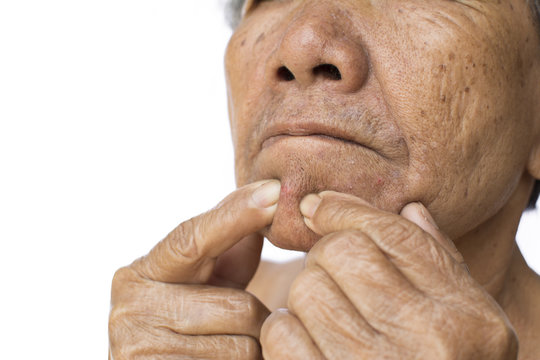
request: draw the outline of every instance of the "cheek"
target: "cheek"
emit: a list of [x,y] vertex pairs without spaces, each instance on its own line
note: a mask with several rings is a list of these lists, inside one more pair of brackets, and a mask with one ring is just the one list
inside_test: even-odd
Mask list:
[[265,91],[265,62],[272,50],[271,44],[275,43],[269,36],[277,36],[269,31],[269,24],[249,20],[242,23],[232,37],[227,49],[225,62],[227,75],[229,102],[229,112],[231,129],[235,151],[235,162],[238,185],[245,184],[250,160],[250,154],[253,141],[252,137],[260,109],[264,105]]
[[[411,172],[416,173],[411,190],[427,203],[441,226],[461,232],[467,231],[493,214],[507,201],[521,175],[526,154],[530,121],[526,112],[527,106],[523,96],[525,75],[520,54],[520,40],[508,29],[508,23],[494,16],[493,23],[501,23],[497,28],[486,25],[486,17],[473,21],[460,15],[446,15],[433,19],[433,12],[428,9],[423,17],[422,11],[416,10],[412,16],[419,17],[398,24],[397,33],[410,34],[404,42],[408,47],[394,45],[404,50],[394,55],[403,66],[399,69],[386,68],[382,71],[393,112],[406,121],[401,121],[402,131],[406,134],[411,153]],[[425,23],[429,14],[432,21]]]

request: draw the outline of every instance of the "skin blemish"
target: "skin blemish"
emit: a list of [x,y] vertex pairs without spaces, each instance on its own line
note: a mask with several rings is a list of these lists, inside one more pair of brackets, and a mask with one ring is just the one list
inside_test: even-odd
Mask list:
[[263,40],[264,40],[265,36],[265,33],[264,32],[260,34],[256,40],[255,44],[256,42],[256,44]]
[[465,93],[469,93],[470,92],[470,88],[469,87],[465,87],[464,91]]
[[283,183],[281,189],[281,194],[284,195],[289,195],[287,194],[291,193],[291,188],[287,183]]

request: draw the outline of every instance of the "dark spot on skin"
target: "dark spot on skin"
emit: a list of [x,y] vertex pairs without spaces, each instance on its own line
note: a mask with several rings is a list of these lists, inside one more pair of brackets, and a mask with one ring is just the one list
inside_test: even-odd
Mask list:
[[465,87],[464,91],[466,92],[464,93],[469,93],[470,92],[470,88],[469,87]]
[[464,197],[467,198],[468,196],[468,189],[469,188],[465,189]]
[[511,4],[509,4],[510,6],[511,11],[515,10],[514,9],[513,5]]
[[422,117],[425,117],[426,116],[426,112],[423,110],[422,109],[420,113]]
[[440,66],[439,64],[439,68],[438,66],[440,72],[446,72],[446,65],[442,64]]
[[446,101],[446,97],[447,96],[443,95],[441,97],[441,102],[445,103]]
[[455,55],[453,52],[451,52],[448,57],[450,61],[454,60],[456,56]]
[[258,43],[264,39],[265,37],[265,33],[261,33],[258,37],[255,43],[257,44]]
[[403,13],[403,10],[402,9],[398,9],[399,14],[400,13]]
[[242,40],[240,46],[241,44],[241,47],[245,45],[246,40],[244,39]]
[[473,62],[472,67],[475,68],[476,66],[475,62],[474,64]]

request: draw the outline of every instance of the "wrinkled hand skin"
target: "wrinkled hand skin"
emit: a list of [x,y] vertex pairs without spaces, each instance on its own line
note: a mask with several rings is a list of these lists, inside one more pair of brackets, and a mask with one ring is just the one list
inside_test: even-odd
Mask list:
[[255,233],[272,222],[281,185],[276,181],[264,181],[242,187],[228,197],[215,208],[180,225],[155,247],[148,255],[117,271],[113,279],[109,334],[110,345],[109,360],[140,359],[200,358],[207,359],[261,359],[259,339],[260,328],[269,311],[258,299],[244,290],[259,263],[263,237]]
[[264,359],[484,359],[497,360],[517,358],[517,338],[505,314],[496,302],[470,275],[462,257],[450,239],[440,232],[432,217],[419,202],[406,205],[399,215],[378,210],[357,197],[334,192],[324,192],[306,196],[300,206],[306,225],[323,238],[307,254],[305,269],[296,279],[289,293],[288,308],[272,313],[262,326],[261,341]]

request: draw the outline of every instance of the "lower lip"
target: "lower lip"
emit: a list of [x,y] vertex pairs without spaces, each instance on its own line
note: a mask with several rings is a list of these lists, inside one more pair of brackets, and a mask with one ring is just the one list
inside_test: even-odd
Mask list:
[[334,143],[338,142],[342,144],[349,144],[358,146],[362,146],[361,144],[348,140],[344,139],[321,134],[314,134],[312,135],[281,135],[273,136],[265,140],[262,145],[263,149],[271,146],[283,140],[302,140],[311,139],[326,142]]

